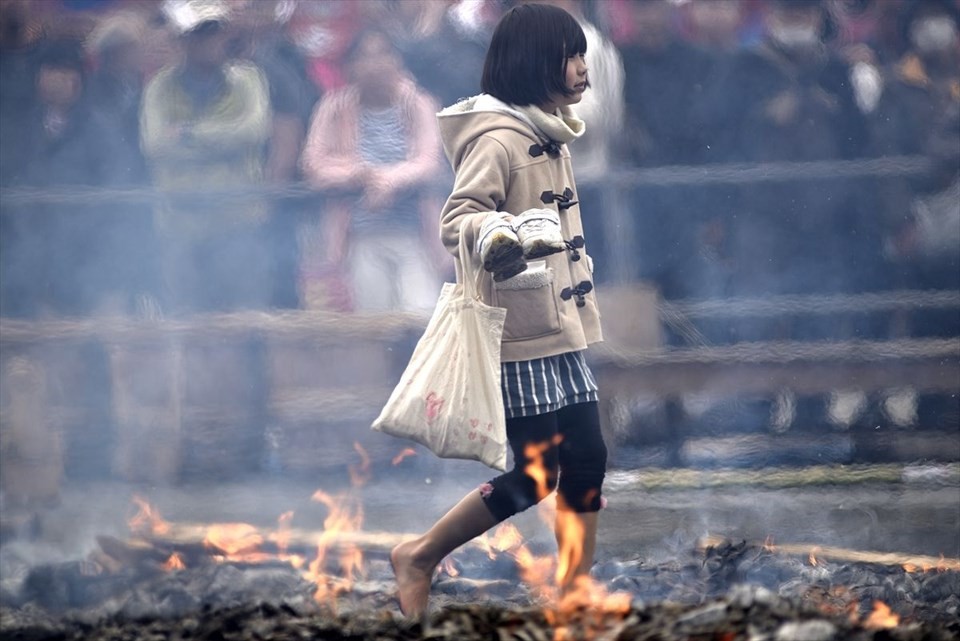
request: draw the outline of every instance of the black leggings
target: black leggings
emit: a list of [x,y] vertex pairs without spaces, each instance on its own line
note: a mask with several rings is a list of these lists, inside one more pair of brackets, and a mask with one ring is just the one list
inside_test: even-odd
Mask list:
[[[558,490],[558,507],[576,512],[597,512],[601,507],[601,489],[605,474],[607,450],[602,437],[597,401],[570,405],[553,412],[527,417],[519,417],[507,420],[507,435],[514,457],[514,468],[481,486],[480,492],[492,514],[501,521],[536,504],[554,490]],[[537,459],[541,461],[541,466],[536,465]]]

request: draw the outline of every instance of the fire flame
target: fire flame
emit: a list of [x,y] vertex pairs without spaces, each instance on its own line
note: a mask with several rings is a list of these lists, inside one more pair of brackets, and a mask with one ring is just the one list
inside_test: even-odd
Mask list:
[[[610,615],[623,617],[629,612],[632,596],[626,593],[608,593],[604,586],[585,575],[578,575],[584,554],[585,525],[583,516],[561,505],[555,497],[549,497],[551,484],[550,474],[543,461],[545,452],[560,443],[562,437],[558,435],[550,441],[528,445],[524,452],[529,462],[523,471],[534,480],[539,503],[538,510],[543,520],[553,525],[559,544],[557,557],[535,555],[526,545],[518,529],[511,524],[502,524],[490,535],[484,535],[477,540],[481,547],[492,559],[503,552],[514,558],[523,581],[554,605],[545,611],[546,618],[555,628],[554,641],[577,638],[583,631],[584,617],[595,617],[586,622],[589,629],[595,621],[598,634],[604,624],[602,620]],[[576,630],[567,627],[567,623],[576,620],[578,624]]]
[[163,565],[163,569],[167,571],[172,571],[185,569],[185,565],[180,554],[174,551]]
[[128,521],[128,526],[132,532],[142,534],[150,534],[158,536],[168,533],[170,529],[169,523],[162,519],[158,510],[151,505],[146,499],[138,495],[133,495],[131,500],[137,507],[138,511]]
[[366,484],[370,479],[370,457],[358,442],[354,442],[354,448],[360,457],[360,461],[359,465],[349,465],[348,470],[352,487],[360,487]]
[[392,459],[392,465],[395,466],[399,465],[403,460],[411,456],[416,456],[416,451],[411,448],[405,448]]
[[301,569],[306,562],[306,559],[300,555],[287,553],[291,535],[291,522],[294,515],[294,511],[287,511],[278,517],[278,526],[276,531],[268,534],[268,540],[274,543],[277,548],[276,557],[280,560],[287,562],[296,569]]
[[224,523],[209,526],[203,543],[205,547],[221,551],[230,558],[242,557],[256,553],[263,543],[263,537],[254,526],[244,523]]
[[765,539],[763,545],[763,549],[769,552],[774,552],[776,549],[772,535],[768,535]]
[[524,472],[526,475],[534,479],[536,486],[536,498],[541,501],[550,494],[548,472],[543,462],[543,454],[552,447],[559,445],[562,439],[561,435],[557,434],[551,440],[538,444],[529,444],[525,447],[524,454],[531,462],[525,467]]
[[[326,602],[333,605],[337,595],[351,589],[355,575],[362,570],[362,551],[354,544],[349,541],[349,535],[360,530],[362,519],[362,510],[358,502],[345,495],[334,497],[318,489],[311,499],[325,505],[329,511],[324,523],[324,532],[318,537],[316,557],[309,565],[306,577],[318,585],[313,598],[319,602]],[[328,551],[336,544],[340,555],[338,563],[343,578],[339,579],[329,576],[325,571]]]
[[[317,489],[312,498],[326,506],[328,514],[324,522],[324,530],[317,543],[317,554],[304,573],[306,577],[316,583],[315,599],[335,606],[335,596],[351,589],[356,576],[364,572],[362,549],[351,540],[361,528],[363,513],[359,496],[348,493],[335,497]],[[276,531],[264,536],[255,526],[245,523],[220,523],[207,526],[203,546],[215,552],[214,559],[255,563],[273,560],[288,562],[295,568],[301,569],[307,561],[302,556],[287,554],[291,538],[293,511],[281,513]],[[127,521],[131,531],[159,536],[171,532],[171,525],[161,518],[159,512],[144,498],[135,495],[132,500],[138,511]],[[359,444],[355,442],[354,447],[360,458],[359,463],[348,467],[353,487],[362,486],[370,477],[370,458]],[[183,569],[185,565],[181,556],[174,552],[162,566],[168,570]],[[328,552],[334,548],[339,556],[334,561],[339,571],[337,576],[329,576],[325,570],[328,562]],[[265,542],[275,544],[275,551],[262,551]],[[451,564],[449,571],[452,577],[456,571]]]
[[459,570],[454,563],[452,558],[448,556],[444,558],[440,565],[440,571],[446,574],[451,577],[456,577],[460,575],[460,571]]
[[558,534],[558,549],[557,566],[555,579],[558,585],[567,585],[573,580],[583,558],[583,546],[585,527],[582,516],[573,511],[565,508],[556,510],[555,519],[555,526]]
[[[945,572],[949,569],[947,560],[942,552],[938,561],[935,565],[931,562],[924,562],[918,563],[906,562],[901,565],[906,573],[912,573],[921,572],[925,573],[933,571],[940,572]],[[953,569],[957,569],[957,564],[955,559],[950,559],[953,563]]]
[[502,523],[494,530],[492,535],[488,534],[481,535],[477,540],[477,544],[486,552],[490,559],[494,559],[498,553],[510,552],[514,551],[522,545],[523,539],[519,530],[513,525],[509,523]]
[[[324,522],[324,531],[317,542],[317,556],[309,565],[305,576],[316,584],[315,600],[335,608],[337,596],[351,589],[356,576],[365,574],[362,549],[350,540],[353,534],[361,530],[363,519],[363,510],[359,499],[356,495],[345,494],[334,497],[321,490],[316,490],[311,499],[327,506],[328,514]],[[370,458],[358,442],[353,445],[361,459],[360,464],[349,466],[351,482],[354,488],[361,486],[370,478]],[[335,544],[339,555],[338,564],[341,577],[331,577],[325,571],[328,552]]]
[[873,603],[873,609],[863,624],[866,629],[885,629],[897,627],[901,618],[888,607],[884,602],[878,600]]
[[278,526],[277,531],[270,536],[270,540],[276,543],[279,555],[285,555],[289,544],[291,523],[294,513],[293,511],[287,511],[278,517]]
[[815,546],[810,552],[808,558],[810,565],[815,567],[819,565],[816,555],[821,549],[819,546]]

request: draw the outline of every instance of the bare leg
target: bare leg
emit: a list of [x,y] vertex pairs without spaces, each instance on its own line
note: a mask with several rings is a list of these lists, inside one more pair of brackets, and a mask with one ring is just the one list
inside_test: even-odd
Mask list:
[[404,615],[411,617],[421,617],[426,610],[433,574],[440,560],[460,546],[490,529],[499,522],[490,512],[477,490],[469,493],[455,506],[435,523],[427,533],[416,539],[399,544],[391,551],[391,563],[397,580],[400,608]]

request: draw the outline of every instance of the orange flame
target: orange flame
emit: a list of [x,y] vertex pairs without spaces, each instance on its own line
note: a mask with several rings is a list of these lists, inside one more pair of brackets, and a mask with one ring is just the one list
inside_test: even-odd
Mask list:
[[808,558],[810,565],[815,567],[819,565],[816,555],[821,549],[819,546],[816,546],[811,549]]
[[[943,553],[940,553],[939,560],[935,565],[931,562],[924,562],[918,563],[906,562],[901,565],[906,573],[912,573],[921,572],[925,573],[933,571],[940,572],[948,571],[951,567]],[[957,568],[956,559],[950,559],[951,563],[953,564],[953,568]]]
[[392,465],[394,466],[398,465],[405,459],[411,456],[415,456],[416,452],[413,448],[405,448],[398,454],[392,459]]
[[506,552],[515,550],[522,545],[523,539],[518,529],[513,525],[509,523],[502,523],[494,530],[492,535],[488,534],[481,535],[477,540],[478,545],[486,552],[490,559],[494,559],[498,553]]
[[878,600],[873,603],[874,608],[863,624],[866,629],[885,629],[897,627],[901,618],[888,607],[884,602]]
[[440,565],[440,571],[446,574],[451,577],[456,577],[460,575],[460,571],[459,570],[454,563],[452,558],[448,556],[444,558]]
[[556,509],[555,526],[558,536],[558,553],[555,579],[557,584],[563,586],[570,584],[583,559],[583,546],[585,527],[581,516],[572,510],[566,509]]
[[244,523],[224,523],[209,526],[203,543],[205,547],[212,548],[223,552],[229,557],[236,557],[256,553],[263,542],[263,537],[254,526]]
[[348,469],[352,487],[360,487],[366,484],[370,479],[370,459],[368,454],[358,442],[354,442],[354,448],[360,457],[360,461],[359,465],[349,465]]
[[519,568],[521,579],[531,586],[542,591],[547,592],[555,562],[550,557],[539,557],[533,554],[531,550],[523,544],[514,551],[513,555]]
[[501,525],[491,537],[482,537],[479,542],[491,558],[504,551],[515,559],[522,580],[538,592],[547,600],[556,604],[556,609],[548,609],[545,613],[549,622],[561,624],[555,630],[554,640],[573,638],[563,622],[574,616],[578,617],[587,612],[625,616],[630,610],[631,596],[626,593],[608,593],[603,585],[594,581],[588,576],[577,576],[581,569],[584,552],[585,521],[583,516],[564,506],[560,500],[550,497],[552,480],[544,463],[544,454],[562,441],[562,436],[558,435],[549,441],[525,447],[525,456],[529,461],[523,472],[534,480],[541,518],[553,525],[557,535],[559,547],[556,559],[546,556],[537,556],[525,545],[519,531],[510,524]]
[[132,532],[143,534],[162,535],[168,533],[170,529],[169,523],[162,519],[159,512],[145,499],[138,495],[133,495],[131,500],[137,507],[138,511],[128,521],[128,526]]
[[270,540],[276,543],[279,555],[283,556],[286,552],[290,541],[290,535],[291,523],[294,513],[293,511],[287,511],[278,517],[278,526],[277,531],[270,535]]
[[[325,505],[329,512],[324,522],[324,530],[317,543],[317,556],[309,565],[305,576],[318,586],[313,597],[319,602],[334,606],[336,597],[340,594],[351,589],[355,576],[364,572],[362,550],[355,544],[346,540],[346,535],[359,531],[363,520],[362,509],[355,497],[345,496],[334,497],[318,489],[313,495],[311,499]],[[325,570],[328,550],[337,543],[339,555],[338,564],[342,578],[328,576]]]
[[763,549],[770,552],[774,552],[776,549],[772,535],[768,535],[765,539],[763,545]]
[[163,570],[169,571],[182,570],[186,567],[180,554],[174,551],[162,566]]
[[562,435],[556,434],[551,440],[538,444],[529,444],[525,447],[524,454],[531,461],[524,469],[524,473],[535,481],[536,489],[536,496],[538,501],[542,501],[550,492],[548,472],[543,462],[543,454],[552,447],[558,445],[562,440]]

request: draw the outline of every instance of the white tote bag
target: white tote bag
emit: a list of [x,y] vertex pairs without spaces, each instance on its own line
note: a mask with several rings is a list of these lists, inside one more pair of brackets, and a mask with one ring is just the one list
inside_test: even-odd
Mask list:
[[399,381],[378,417],[372,425],[372,429],[418,442],[440,457],[476,460],[498,470],[505,470],[507,459],[506,427],[501,386],[500,346],[506,310],[484,304],[477,294],[478,275],[472,274],[472,264],[461,240],[459,247],[463,285],[444,283],[436,308]]

